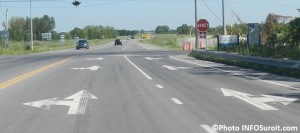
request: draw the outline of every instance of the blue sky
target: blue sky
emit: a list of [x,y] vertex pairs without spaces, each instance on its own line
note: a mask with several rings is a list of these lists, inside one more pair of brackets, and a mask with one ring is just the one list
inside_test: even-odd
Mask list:
[[[82,2],[80,6],[76,8],[70,3],[74,0],[32,0],[32,17],[41,17],[45,14],[54,17],[56,22],[56,26],[55,30],[60,32],[69,31],[76,27],[82,28],[88,25],[105,25],[112,26],[118,29],[138,30],[142,29],[147,30],[154,30],[159,25],[168,25],[172,30],[183,24],[194,25],[194,0],[78,0]],[[239,22],[232,12],[233,11],[245,22],[257,22],[259,23],[265,20],[266,16],[270,13],[274,13],[287,16],[298,17],[300,13],[295,9],[300,8],[300,0],[225,0],[225,6],[226,24],[240,23]],[[198,0],[198,19],[203,18],[207,19],[210,23],[210,27],[214,27],[223,24],[219,19],[222,19],[221,9],[222,5],[222,0]],[[29,5],[29,0],[6,0],[9,1],[21,1],[19,2],[8,2],[8,18],[15,17],[25,17],[30,15]],[[5,2],[1,2],[2,11],[0,17],[0,22],[4,21]],[[3,29],[2,25],[0,29]]]

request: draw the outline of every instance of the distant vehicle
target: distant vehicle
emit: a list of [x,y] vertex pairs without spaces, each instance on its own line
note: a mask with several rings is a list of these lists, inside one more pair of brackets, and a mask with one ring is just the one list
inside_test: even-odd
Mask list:
[[76,49],[84,48],[89,49],[89,42],[85,39],[79,39],[76,43]]
[[135,37],[133,36],[131,36],[131,39],[135,39]]
[[122,47],[122,41],[120,39],[116,39],[115,42],[115,47],[117,45],[121,45]]

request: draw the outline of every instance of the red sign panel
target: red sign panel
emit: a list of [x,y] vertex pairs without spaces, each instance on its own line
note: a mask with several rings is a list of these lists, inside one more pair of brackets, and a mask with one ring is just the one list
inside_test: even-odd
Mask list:
[[197,27],[195,27],[199,30],[198,31],[202,32],[206,32],[208,30],[209,26],[209,22],[205,19],[200,19],[197,23]]

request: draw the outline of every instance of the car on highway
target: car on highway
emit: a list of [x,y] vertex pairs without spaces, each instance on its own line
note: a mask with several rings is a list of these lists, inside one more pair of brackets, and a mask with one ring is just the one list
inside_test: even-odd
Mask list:
[[115,42],[115,47],[117,45],[121,45],[122,47],[122,41],[120,39],[116,39]]
[[76,43],[76,49],[84,48],[89,49],[89,42],[85,39],[79,39]]

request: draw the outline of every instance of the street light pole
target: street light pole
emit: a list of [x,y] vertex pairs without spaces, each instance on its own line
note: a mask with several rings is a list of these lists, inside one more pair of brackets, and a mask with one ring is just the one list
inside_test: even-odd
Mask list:
[[31,30],[30,28],[31,36],[31,42],[30,40],[31,45],[31,49],[33,52],[33,30],[32,17],[32,0],[30,0],[30,20]]
[[197,17],[197,0],[193,0],[195,1],[195,43],[194,48],[195,50],[198,43],[198,37],[197,24],[197,20],[198,22]]

